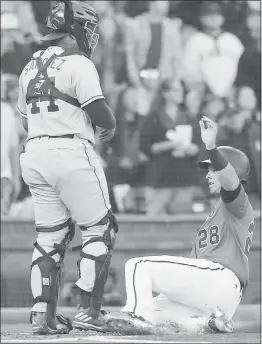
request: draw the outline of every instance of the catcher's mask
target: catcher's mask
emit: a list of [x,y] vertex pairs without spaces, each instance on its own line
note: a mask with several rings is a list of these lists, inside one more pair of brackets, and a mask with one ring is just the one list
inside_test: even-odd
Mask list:
[[93,52],[98,42],[99,36],[96,32],[99,22],[99,17],[95,10],[87,4],[81,1],[63,0],[65,1],[51,1],[51,5],[46,21],[46,26],[53,31],[43,38],[44,41],[55,40],[69,34],[74,36],[82,52],[89,58],[91,58]]

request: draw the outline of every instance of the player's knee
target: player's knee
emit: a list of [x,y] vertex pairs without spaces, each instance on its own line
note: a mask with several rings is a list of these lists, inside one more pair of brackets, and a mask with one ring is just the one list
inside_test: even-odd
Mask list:
[[75,233],[75,229],[74,225],[71,221],[71,218],[64,224],[63,228],[54,231],[51,227],[49,232],[48,229],[38,230],[38,234],[36,242],[34,245],[36,248],[33,254],[33,261],[43,255],[43,251],[48,254],[49,254],[56,249],[56,254],[52,255],[52,258],[56,261],[62,256],[64,256],[66,250],[70,242],[73,238]]
[[97,257],[98,256],[103,255],[107,253],[108,249],[104,242],[93,242],[83,247],[83,251],[84,253],[92,255]]
[[140,257],[136,258],[132,258],[128,260],[125,264],[125,270],[126,272],[130,270],[133,270],[138,263],[139,261],[142,265],[142,260],[141,262],[142,258]]
[[117,221],[114,215],[111,210],[102,218],[102,219],[95,224],[90,227],[80,226],[81,230],[82,240],[84,244],[84,245],[89,242],[93,240],[91,239],[95,237],[97,238],[99,237],[105,244],[108,248],[109,250],[113,249],[115,244],[116,234],[118,231],[118,226]]
[[[60,245],[65,239],[68,232],[68,228],[67,227],[55,232],[40,232],[38,235],[36,242],[46,253],[49,253],[55,249],[57,245]],[[37,259],[38,257],[42,255],[42,253],[36,248],[34,251],[33,256],[33,260]],[[61,256],[61,253],[58,249],[57,255],[56,253],[53,257],[55,260],[59,259],[58,256]],[[61,251],[63,251],[67,248],[65,247]]]
[[37,243],[41,246],[51,250],[53,249],[55,244],[58,244],[63,241],[68,231],[68,227],[67,227],[55,232],[39,232],[37,238]]
[[125,264],[125,270],[129,270],[131,267],[135,265],[135,259],[133,258],[129,259]]

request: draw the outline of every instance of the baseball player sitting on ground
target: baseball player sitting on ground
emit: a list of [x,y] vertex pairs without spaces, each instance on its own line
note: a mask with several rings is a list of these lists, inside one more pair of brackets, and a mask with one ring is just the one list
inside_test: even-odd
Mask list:
[[[127,261],[125,268],[125,272],[127,299],[126,304],[120,313],[108,315],[107,323],[111,330],[125,330],[129,329],[150,332],[154,325],[167,323],[177,325],[181,330],[190,331],[204,331],[233,332],[232,318],[241,300],[242,295],[248,285],[249,273],[248,259],[254,227],[254,221],[253,210],[242,184],[247,182],[250,165],[247,156],[242,152],[231,147],[216,147],[217,125],[207,117],[203,117],[200,122],[201,136],[208,152],[210,160],[200,162],[199,166],[208,170],[206,177],[211,193],[218,194],[220,198],[205,222],[198,231],[192,250],[190,258],[170,256],[157,256],[133,258]],[[159,293],[157,297],[152,298],[152,291]]]
[[[29,186],[34,206],[36,228],[38,235],[32,259],[31,272],[31,288],[35,303],[31,314],[32,330],[33,334],[53,334],[68,333],[73,327],[85,330],[94,329],[102,332],[104,323],[101,319],[101,303],[117,229],[117,224],[110,205],[106,178],[98,157],[94,150],[94,133],[96,125],[101,128],[100,140],[109,140],[114,136],[116,123],[114,116],[105,102],[96,68],[90,59],[99,38],[96,30],[99,20],[96,11],[82,1],[52,1],[46,25],[52,31],[43,39],[51,44],[46,50],[37,52],[23,70],[20,77],[18,107],[24,126],[28,132],[27,144],[20,158],[23,178]],[[81,257],[78,263],[79,278],[76,284],[81,290],[81,307],[72,321],[56,313],[57,298],[61,271],[66,249],[74,235],[74,225],[73,220],[80,227],[82,238],[82,246]]]

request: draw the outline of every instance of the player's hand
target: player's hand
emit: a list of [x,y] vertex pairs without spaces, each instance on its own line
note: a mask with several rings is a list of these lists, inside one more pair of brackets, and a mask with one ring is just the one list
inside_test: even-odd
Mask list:
[[100,140],[103,141],[108,141],[112,139],[114,137],[115,133],[115,128],[113,129],[103,129],[99,135]]
[[201,131],[201,138],[206,147],[206,149],[210,150],[216,147],[216,139],[218,131],[217,126],[217,124],[207,117],[205,116],[203,116],[199,122],[200,127]]

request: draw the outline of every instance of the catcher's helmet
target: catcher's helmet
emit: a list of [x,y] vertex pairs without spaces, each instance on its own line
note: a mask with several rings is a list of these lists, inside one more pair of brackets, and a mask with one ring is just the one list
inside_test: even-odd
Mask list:
[[[250,163],[248,157],[241,151],[235,148],[227,146],[221,146],[217,148],[219,149],[218,150],[225,159],[226,160],[232,165],[236,172],[241,182],[247,182],[250,169]],[[209,160],[206,160],[198,162],[198,166],[201,168],[206,169],[211,165],[211,161]]]
[[99,18],[97,13],[91,6],[84,2],[78,1],[65,0],[63,1],[51,1],[51,6],[46,21],[46,26],[52,31],[41,40],[46,41],[52,41],[67,35],[70,34],[74,36],[82,52],[89,58],[91,58],[93,52],[98,42],[99,34],[95,32],[99,23]]

